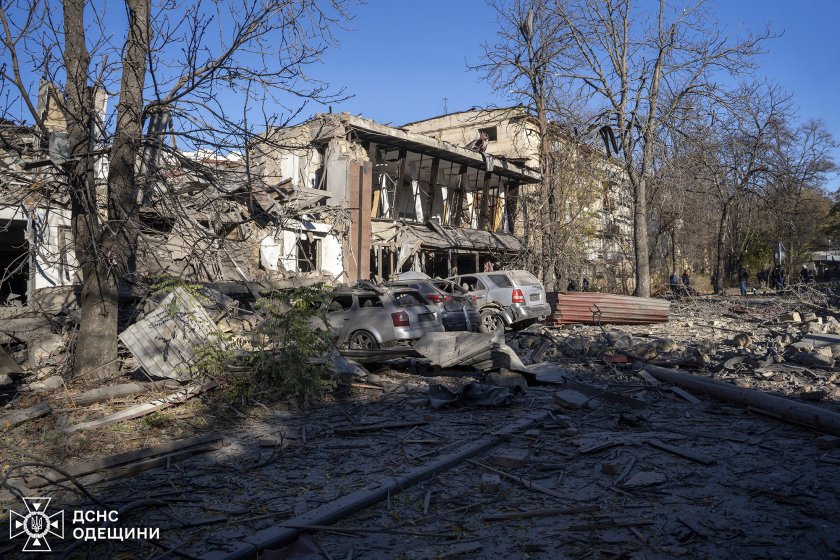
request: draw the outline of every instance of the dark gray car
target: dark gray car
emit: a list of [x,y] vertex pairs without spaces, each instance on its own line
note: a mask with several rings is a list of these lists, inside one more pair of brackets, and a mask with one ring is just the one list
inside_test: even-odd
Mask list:
[[349,289],[332,293],[327,306],[326,318],[333,332],[336,344],[354,349],[374,349],[399,343],[413,341],[430,332],[440,332],[444,330],[441,322],[434,309],[427,305],[422,295],[413,289],[373,290]]
[[480,319],[479,313],[474,305],[474,299],[458,287],[452,288],[453,284],[447,280],[435,279],[408,279],[388,282],[384,285],[390,287],[405,287],[414,289],[421,293],[427,300],[430,306],[434,305],[446,331],[467,331],[474,332],[478,331]]
[[552,312],[546,300],[545,290],[537,278],[525,270],[508,270],[460,275],[448,279],[459,285],[471,295],[475,296],[481,319],[480,332],[494,332],[507,326],[517,328],[521,328],[542,320]]

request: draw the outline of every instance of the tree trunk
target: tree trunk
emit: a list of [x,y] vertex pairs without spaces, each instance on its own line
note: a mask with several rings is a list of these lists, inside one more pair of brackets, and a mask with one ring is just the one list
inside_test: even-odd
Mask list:
[[79,263],[84,284],[81,299],[81,321],[74,354],[74,373],[80,375],[114,362],[117,356],[116,331],[111,342],[101,331],[102,316],[115,315],[103,301],[102,278],[98,264],[100,255],[98,249],[101,226],[96,197],[96,188],[92,171],[91,145],[92,97],[88,82],[90,58],[85,41],[84,14],[85,0],[65,0],[64,5],[65,39],[64,57],[67,75],[66,94],[66,104],[68,117],[68,131],[72,160],[68,167],[68,179],[70,190],[72,226],[74,235],[76,256]]
[[[77,161],[70,177],[73,196],[73,217],[77,251],[84,281],[81,300],[81,320],[74,356],[74,370],[77,376],[95,372],[102,378],[117,370],[117,337],[120,282],[130,270],[136,249],[137,227],[137,211],[135,189],[135,165],[141,141],[143,97],[149,36],[149,0],[126,0],[129,16],[129,29],[125,45],[116,132],[112,148],[108,182],[106,227],[102,227],[96,205],[96,188],[90,169],[90,157]],[[84,45],[82,18],[84,0],[68,0],[65,4],[66,43],[65,54],[68,70],[68,91],[79,99],[74,113],[85,117],[74,120],[77,128],[71,131],[71,146],[80,153],[89,154],[91,139],[91,96],[87,86],[88,55]]]
[[634,253],[636,261],[635,273],[636,286],[633,295],[644,297],[650,297],[650,282],[648,254],[648,247],[646,197],[646,177],[642,173],[638,178],[634,190]]
[[730,282],[727,276],[727,267],[725,267],[725,250],[726,224],[728,220],[729,204],[727,201],[723,206],[719,224],[719,228],[717,238],[717,242],[716,269],[718,273],[719,281],[721,287],[728,287]]

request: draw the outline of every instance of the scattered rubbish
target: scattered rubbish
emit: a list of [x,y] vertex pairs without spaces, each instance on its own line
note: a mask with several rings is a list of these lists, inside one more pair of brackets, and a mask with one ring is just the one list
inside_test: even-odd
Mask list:
[[512,388],[486,385],[475,382],[471,382],[455,390],[450,389],[443,385],[437,384],[429,386],[429,400],[432,407],[437,409],[449,406],[504,406],[510,403],[516,394],[522,390],[518,387]]

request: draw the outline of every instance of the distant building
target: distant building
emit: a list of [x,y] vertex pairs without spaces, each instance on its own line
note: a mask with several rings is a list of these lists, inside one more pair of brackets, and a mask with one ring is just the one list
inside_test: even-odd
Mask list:
[[[556,181],[555,189],[566,200],[558,200],[561,206],[559,219],[571,220],[573,213],[582,225],[580,229],[585,238],[589,278],[596,278],[602,288],[627,291],[631,288],[633,264],[632,198],[628,180],[622,166],[590,146],[574,139],[557,127],[553,127],[552,149],[555,168],[546,179]],[[480,138],[486,139],[485,151],[536,171],[540,169],[539,153],[540,139],[538,123],[522,106],[493,109],[476,109],[444,115],[403,125],[405,129],[466,147]],[[532,184],[521,188],[517,233],[527,238],[540,232],[526,232],[529,210],[527,202],[539,186]]]

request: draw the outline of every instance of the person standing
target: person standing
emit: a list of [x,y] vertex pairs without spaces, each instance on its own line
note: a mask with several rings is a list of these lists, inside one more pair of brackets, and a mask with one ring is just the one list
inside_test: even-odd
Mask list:
[[716,269],[711,276],[711,281],[714,293],[717,294],[719,293],[719,277],[718,272]]
[[589,278],[584,277],[582,281],[582,291],[587,292],[589,291],[590,285],[588,279]]
[[569,282],[567,286],[567,291],[576,291],[578,290],[578,286],[576,281],[573,277]]
[[742,296],[747,296],[747,284],[749,275],[746,269],[740,265],[738,274],[739,278],[740,292]]
[[682,279],[682,283],[684,287],[687,291],[690,286],[690,279],[687,270],[683,272]]
[[678,291],[679,285],[679,280],[675,272],[676,271],[672,271],[669,278],[669,282],[671,290],[675,293],[679,292]]

